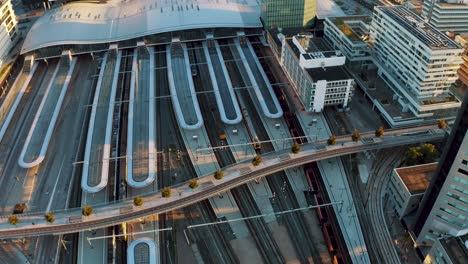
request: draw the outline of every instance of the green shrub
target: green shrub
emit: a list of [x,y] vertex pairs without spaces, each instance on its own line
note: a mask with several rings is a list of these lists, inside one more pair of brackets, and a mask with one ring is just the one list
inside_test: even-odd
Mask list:
[[358,142],[361,138],[361,136],[358,130],[354,130],[353,134],[352,135],[352,139],[354,142]]
[[167,198],[169,198],[171,196],[172,192],[172,190],[168,187],[164,187],[161,191],[162,197]]
[[375,136],[380,138],[381,137],[384,135],[384,129],[381,125],[381,127],[377,128],[375,132]]
[[299,146],[297,143],[294,143],[291,148],[291,152],[294,154],[296,154],[300,152],[301,150],[300,144]]
[[262,161],[262,157],[258,155],[257,155],[253,158],[252,163],[252,165],[255,166],[261,165],[260,164]]
[[93,208],[85,204],[82,209],[82,215],[85,216],[90,216],[93,212]]
[[19,221],[19,219],[17,215],[10,215],[8,218],[8,220],[9,224],[13,225],[17,225]]
[[133,203],[134,205],[139,207],[143,205],[144,203],[144,201],[142,197],[138,196],[134,198]]
[[198,181],[196,180],[198,179],[193,178],[195,179],[191,179],[189,182],[189,187],[192,189],[196,189],[199,185]]
[[44,216],[46,221],[50,223],[53,223],[55,220],[55,215],[51,212],[47,212]]
[[216,180],[221,180],[223,178],[224,174],[221,170],[217,170],[216,172],[215,170],[214,177]]

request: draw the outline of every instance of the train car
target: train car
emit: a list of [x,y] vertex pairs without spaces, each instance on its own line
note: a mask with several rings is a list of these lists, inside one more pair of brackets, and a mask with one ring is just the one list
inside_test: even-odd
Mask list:
[[312,168],[307,168],[305,171],[308,184],[310,188],[310,190],[313,194],[317,194],[319,191],[319,186],[317,180],[315,176],[315,174]]
[[250,137],[251,141],[253,144],[253,146],[256,151],[260,151],[261,149],[261,144],[257,134],[254,128],[253,123],[250,117],[245,104],[241,97],[237,96],[238,101],[241,109],[244,122]]
[[328,250],[330,253],[334,254],[337,249],[336,241],[331,225],[327,224],[322,225],[322,229],[325,241],[326,241]]
[[339,253],[338,253],[334,255],[333,258],[333,264],[344,264],[345,262],[342,255]]
[[[319,219],[322,223],[324,223],[328,222],[329,219],[328,214],[325,207],[317,207],[316,209]],[[319,195],[315,195],[315,201],[316,205],[320,205],[324,203],[323,199]]]

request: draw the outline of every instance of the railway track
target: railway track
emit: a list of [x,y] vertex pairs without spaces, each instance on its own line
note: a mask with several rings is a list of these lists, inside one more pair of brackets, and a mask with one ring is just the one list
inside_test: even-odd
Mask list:
[[[303,262],[309,262],[309,258],[311,255],[315,263],[320,263],[318,251],[308,238],[312,237],[305,223],[304,216],[300,213],[294,213],[292,214],[288,214],[284,217],[287,230],[299,259]],[[251,115],[257,127],[256,128],[260,141],[269,140],[269,138],[256,111],[248,91],[245,89],[239,89],[238,93],[247,105],[248,111]],[[236,65],[229,69],[231,74],[240,78],[230,78],[238,82],[242,80],[242,75],[238,68],[243,66],[235,60],[236,56],[231,52],[237,52],[232,49],[233,42],[225,41],[221,43],[221,49],[225,52],[222,54],[227,54],[227,59],[233,61]],[[268,184],[273,192],[278,193],[277,189],[281,190],[282,186],[281,185],[284,181],[288,185],[284,171],[267,177]],[[289,208],[297,208],[297,202],[294,197],[289,197],[290,193],[288,195],[288,201],[276,203],[278,206],[276,210],[286,210]],[[264,153],[266,149],[273,150],[273,146],[268,143],[266,144],[262,144],[262,153]],[[245,87],[245,83],[238,83],[232,86],[239,87]],[[276,186],[276,178],[281,178],[280,186]],[[292,191],[289,186],[288,192]],[[295,203],[291,204],[293,200]]]
[[[208,230],[195,229],[190,231],[191,237],[198,247],[204,262],[209,263],[239,263],[233,252],[229,244],[224,238],[222,231],[218,226],[207,227]],[[158,110],[158,115],[157,122],[163,121],[162,116],[165,111],[170,119],[163,123],[158,123],[158,136],[161,136],[161,127],[169,128],[170,132],[175,138],[175,142],[171,142],[173,146],[180,150],[181,156],[180,155],[181,162],[180,166],[184,167],[187,171],[181,175],[177,180],[184,181],[190,179],[190,175],[197,175],[191,162],[190,158],[187,154],[186,148],[180,132],[170,99],[166,98],[161,102],[157,104]],[[196,204],[183,209],[182,210],[190,224],[194,224],[217,221],[217,218],[208,201],[204,200]],[[164,167],[162,170],[165,174],[159,175],[160,187],[173,185],[171,181],[172,177]],[[157,87],[156,92],[157,97],[169,94],[169,88],[167,83],[164,87]],[[163,245],[168,232],[163,232],[160,238],[160,251],[162,252],[166,250]],[[158,142],[158,149],[165,149],[165,146],[161,146],[162,142],[168,142],[162,137]],[[167,217],[167,215],[160,215],[161,218]],[[160,225],[160,228],[169,227]],[[172,263],[170,262],[161,262],[164,263]],[[157,164],[163,164],[162,162]]]
[[[119,69],[119,77],[118,77],[116,102],[114,111],[113,134],[113,143],[111,156],[126,156],[126,152],[128,121],[128,103],[125,101],[129,99],[132,66],[133,50],[122,50],[122,57]],[[119,200],[127,197],[127,190],[125,187],[125,165],[119,160],[114,160],[109,164],[110,168],[110,175],[114,174],[115,176],[108,186],[115,191],[109,193],[109,200]],[[117,257],[117,262],[125,261],[128,244],[126,240],[122,238],[116,240],[116,248],[115,253]],[[118,235],[123,232],[121,225],[115,225],[108,233]],[[108,248],[113,248],[112,240],[108,240]],[[116,103],[118,102],[126,102],[124,103]]]
[[[262,257],[266,263],[284,263],[285,261],[263,218],[256,218],[258,219],[245,220],[250,233],[253,238]],[[215,99],[212,93],[203,93],[210,89],[205,85],[196,86],[198,92],[203,92],[199,94],[198,99],[203,109],[202,114],[206,123],[213,125],[217,129],[207,129],[207,133],[210,141],[211,146],[220,146],[228,144],[219,139],[219,133],[223,132],[223,126],[221,120],[215,113],[220,112],[215,103]],[[247,185],[242,185],[230,191],[235,200],[243,217],[252,216],[262,214],[257,206],[253,197]],[[237,163],[229,147],[221,151],[215,151],[215,155],[220,166],[224,167]],[[199,50],[195,53],[195,58],[204,56],[203,52]],[[200,70],[200,74],[209,75],[205,70]],[[209,80],[203,80],[203,84],[209,83]]]
[[[312,243],[311,238],[312,236],[309,231],[302,213],[296,212],[289,214],[285,214],[281,216],[288,231],[290,237],[299,259],[303,263],[309,263],[312,256],[314,263],[321,263],[318,251]],[[271,190],[276,194],[283,193],[284,197],[275,199],[275,206],[277,211],[287,210],[299,207],[284,172],[276,173],[266,178]],[[254,107],[248,92],[244,90],[239,92],[247,106],[248,110],[257,126],[255,129],[261,141],[269,140],[269,138]],[[274,150],[271,143],[263,143],[261,153],[269,152]]]

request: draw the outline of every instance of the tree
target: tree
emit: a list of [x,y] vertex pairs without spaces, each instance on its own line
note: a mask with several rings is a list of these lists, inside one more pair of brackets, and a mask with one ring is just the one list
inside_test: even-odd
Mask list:
[[430,163],[436,161],[436,160],[439,156],[439,153],[433,144],[432,144],[426,143],[428,144],[424,144],[421,148],[421,154],[422,152],[421,162],[423,163]]
[[171,196],[172,192],[172,190],[168,187],[164,187],[161,191],[162,197],[167,198],[169,198]]
[[144,203],[144,201],[142,197],[138,196],[134,198],[133,203],[135,206],[139,207],[143,205]]
[[299,146],[297,143],[294,143],[291,148],[291,152],[295,154],[299,153],[301,150],[300,144]]
[[420,147],[410,147],[406,153],[406,156],[405,161],[407,165],[412,166],[418,164],[422,156],[422,154],[420,151]]
[[19,221],[19,219],[17,215],[10,215],[8,218],[8,220],[9,224],[13,225],[17,225]]
[[85,216],[90,216],[93,212],[93,208],[85,204],[82,209],[82,215]]
[[216,180],[221,180],[223,178],[224,174],[221,170],[217,170],[216,172],[215,170],[214,177]]
[[381,125],[381,127],[377,128],[375,132],[375,136],[380,138],[381,137],[384,135],[384,129]]
[[435,162],[439,156],[439,153],[433,144],[431,144],[427,143],[422,146],[413,147],[409,148],[407,152],[406,153],[406,160],[405,158],[406,165],[411,166],[415,165],[428,163]]
[[252,161],[252,165],[255,166],[261,165],[260,164],[262,161],[262,157],[258,155],[255,155],[255,156]]
[[354,142],[358,142],[361,138],[361,136],[358,130],[355,129],[352,135],[352,139]]
[[198,181],[196,180],[198,179],[193,178],[195,179],[191,179],[189,182],[189,187],[192,189],[196,189],[199,185]]
[[438,121],[438,125],[439,129],[446,129],[447,125],[445,120],[443,119],[442,119]]
[[53,223],[55,220],[55,215],[51,212],[47,212],[44,216],[46,221],[50,223]]
[[335,145],[336,143],[336,137],[334,135],[330,135],[329,139],[327,141],[328,145]]

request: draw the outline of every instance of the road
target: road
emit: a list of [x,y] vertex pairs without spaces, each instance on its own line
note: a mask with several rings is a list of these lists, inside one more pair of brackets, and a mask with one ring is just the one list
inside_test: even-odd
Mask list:
[[[283,170],[292,168],[316,161],[366,151],[431,141],[441,140],[445,138],[445,131],[438,130],[434,125],[430,131],[426,125],[424,128],[400,129],[389,130],[383,138],[373,142],[374,132],[362,133],[362,139],[357,143],[350,140],[350,136],[337,137],[337,146],[326,146],[326,141],[320,141],[304,144],[300,153],[294,155],[289,153],[290,149],[263,154],[263,166],[252,167],[250,161],[245,161],[223,169],[225,177],[221,180],[215,182],[212,175],[207,175],[199,179],[200,185],[197,189],[191,190],[186,182],[173,187],[174,193],[179,193],[168,199],[161,199],[161,193],[144,195],[145,203],[142,207],[132,208],[132,200],[125,200],[115,203],[98,205],[94,206],[93,216],[80,222],[69,223],[69,216],[81,215],[80,207],[61,212],[56,210],[56,220],[54,224],[46,224],[42,214],[21,215],[19,224],[15,227],[8,224],[6,215],[0,219],[0,238],[28,236],[51,234],[70,233],[95,228],[113,225],[147,215],[165,212],[197,202],[248,182]],[[30,224],[34,221],[35,225]]]

